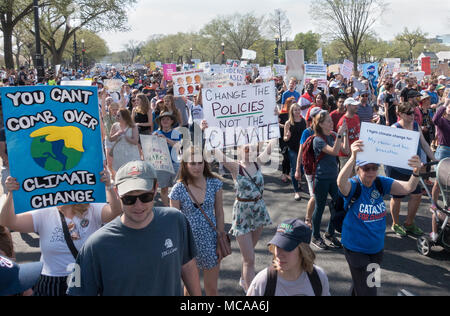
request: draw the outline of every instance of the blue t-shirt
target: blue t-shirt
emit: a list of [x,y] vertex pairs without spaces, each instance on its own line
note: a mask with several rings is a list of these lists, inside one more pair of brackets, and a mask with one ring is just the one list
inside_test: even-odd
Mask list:
[[284,105],[287,99],[291,97],[295,97],[295,102],[299,102],[298,101],[300,98],[300,93],[294,90],[293,92],[289,91],[284,92],[282,96],[282,104]]
[[[338,167],[337,160],[336,156],[325,154],[321,160],[317,163],[316,174],[315,173],[316,179],[330,180],[328,179],[337,179],[338,175]],[[323,149],[328,145],[332,147],[334,146],[335,140],[333,136],[330,135],[326,137],[326,141],[321,137],[315,137],[313,141],[313,146],[315,157],[317,160],[321,154]]]
[[308,128],[304,130],[301,137],[300,141],[300,145],[302,145],[306,142],[309,137],[315,134],[313,129],[312,128]]
[[[356,180],[361,184],[361,196],[351,207],[348,211],[343,223],[341,243],[350,251],[367,254],[376,254],[383,250],[385,237],[386,225],[386,215],[387,209],[383,197],[376,187],[375,180],[370,188],[363,185],[358,177],[350,179],[352,187],[348,197],[344,197],[344,207],[348,206],[356,190]],[[379,177],[383,188],[384,194],[389,194],[393,183],[395,179],[384,177]]]

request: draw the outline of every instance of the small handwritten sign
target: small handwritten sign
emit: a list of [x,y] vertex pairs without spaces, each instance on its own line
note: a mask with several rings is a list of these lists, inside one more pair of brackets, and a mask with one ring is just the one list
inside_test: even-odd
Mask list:
[[420,133],[418,132],[375,124],[366,123],[362,122],[361,127],[360,140],[362,140],[364,144],[364,152],[358,153],[357,160],[360,161],[366,161],[370,163],[375,163],[409,170],[413,170],[408,165],[408,160],[412,157],[417,154],[420,137]]

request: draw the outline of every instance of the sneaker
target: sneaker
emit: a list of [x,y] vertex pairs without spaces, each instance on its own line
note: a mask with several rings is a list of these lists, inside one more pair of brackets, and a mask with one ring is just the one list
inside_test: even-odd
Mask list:
[[403,225],[407,233],[411,233],[413,235],[417,236],[421,236],[423,235],[423,231],[414,223],[412,225],[406,226],[408,225]]
[[438,234],[437,234],[433,232],[431,232],[430,235],[431,240],[434,242],[436,242],[438,238]]
[[312,244],[318,248],[318,249],[327,250],[328,250],[328,247],[322,238],[314,238],[313,236],[312,240]]
[[391,228],[396,234],[402,237],[406,237],[407,235],[407,234],[404,228],[401,226],[397,224],[394,224]]
[[334,248],[342,248],[342,244],[341,243],[335,236],[331,236],[331,235],[326,234],[325,233],[324,238],[329,241],[331,246]]
[[299,192],[296,192],[294,197],[295,201],[301,201],[302,199]]
[[245,284],[243,278],[241,277],[239,281],[239,285],[242,289],[244,292],[244,293],[248,293],[247,292],[245,288]]

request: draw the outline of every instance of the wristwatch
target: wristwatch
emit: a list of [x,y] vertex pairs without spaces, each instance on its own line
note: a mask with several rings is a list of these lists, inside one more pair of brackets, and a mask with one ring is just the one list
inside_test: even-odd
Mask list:
[[342,135],[338,135],[337,137],[338,139],[342,139]]

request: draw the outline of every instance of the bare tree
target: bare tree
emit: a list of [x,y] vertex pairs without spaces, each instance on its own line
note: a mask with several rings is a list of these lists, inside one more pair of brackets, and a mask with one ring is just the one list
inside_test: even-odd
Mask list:
[[124,47],[129,58],[130,65],[131,64],[133,64],[136,58],[136,57],[140,55],[143,47],[145,43],[143,42],[138,42],[134,40],[129,40],[124,46]]
[[395,39],[400,42],[406,43],[407,44],[409,49],[408,51],[410,54],[410,60],[412,63],[413,57],[413,51],[416,46],[421,43],[425,43],[427,42],[427,38],[425,37],[429,34],[423,33],[420,29],[410,32],[406,26],[402,34],[397,35]]
[[286,36],[287,38],[291,32],[292,31],[290,22],[288,17],[287,16],[286,11],[279,9],[275,9],[273,13],[269,15],[268,23],[268,27],[270,31],[270,34],[276,37],[280,40],[280,43],[282,43]]
[[367,35],[371,34],[371,30],[377,20],[387,7],[382,0],[317,0],[312,3],[310,13],[324,31],[324,35],[327,35],[342,42],[351,54],[355,68],[355,72],[357,72],[358,57],[361,44]]

